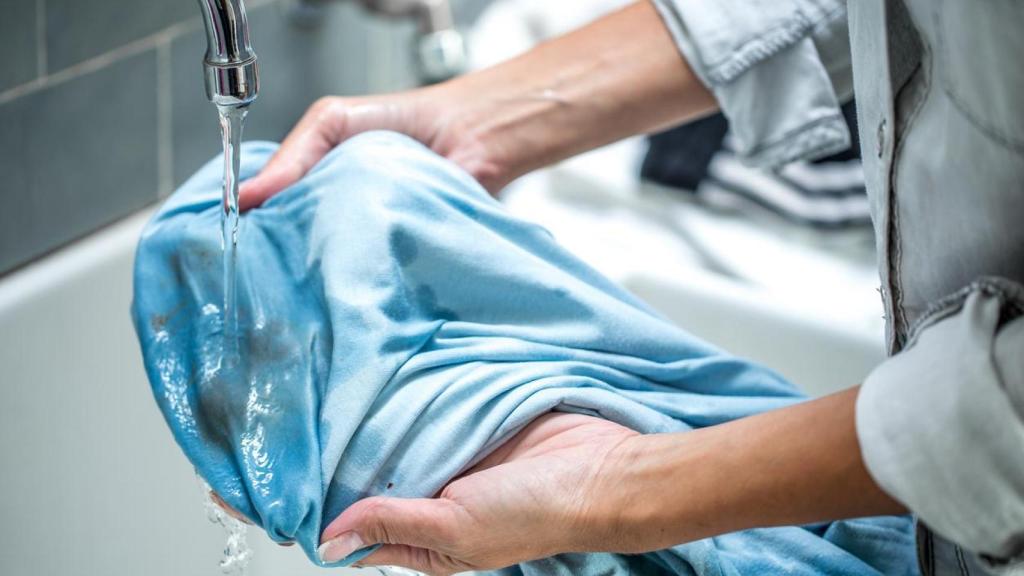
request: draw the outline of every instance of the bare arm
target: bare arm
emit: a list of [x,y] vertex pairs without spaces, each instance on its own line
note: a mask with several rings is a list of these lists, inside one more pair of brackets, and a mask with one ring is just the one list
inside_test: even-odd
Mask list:
[[[631,547],[636,550],[649,550],[748,528],[799,524],[855,517],[905,513],[905,509],[879,489],[864,467],[855,428],[855,404],[859,387],[792,407],[685,434],[637,436],[627,440],[615,454],[622,460],[611,467],[617,472],[606,480],[624,494],[615,508],[601,513],[611,515],[607,521],[624,526],[622,534],[635,541]],[[663,495],[652,500],[651,494]]]
[[639,2],[585,28],[541,45],[517,59],[440,86],[437,101],[467,102],[468,108],[458,116],[456,134],[481,144],[498,170],[493,174],[485,174],[485,180],[493,190],[524,173],[632,135],[655,131],[713,110],[717,104],[680,55],[654,7],[649,2]]
[[713,110],[716,102],[685,63],[654,7],[646,0],[637,3],[566,36],[552,40],[511,61],[434,86],[391,95],[350,98],[330,97],[319,100],[296,126],[261,175],[242,185],[242,208],[251,208],[298,180],[335,146],[355,134],[376,129],[395,130],[411,136],[464,167],[493,193],[525,173],[622,138],[663,128]]
[[491,569],[567,552],[647,552],[737,530],[903,512],[903,508],[879,489],[864,468],[854,426],[854,404],[859,390],[855,388],[820,400],[688,433],[643,436],[601,419],[569,414],[552,414],[535,422],[467,474],[448,485],[437,498],[408,500],[372,497],[352,505],[324,531],[321,555],[333,563],[370,544],[386,545],[364,561],[371,564],[401,565],[432,574]]
[[[789,524],[903,511],[901,506],[883,493],[866,472],[855,432],[854,409],[856,389],[799,406],[685,434],[641,436],[607,422],[575,415],[554,415],[536,422],[469,473],[451,483],[437,498],[410,500],[371,498],[350,507],[324,531],[323,557],[331,563],[364,546],[385,543],[367,562],[404,565],[430,573],[488,569],[568,551],[643,552],[744,528]],[[644,0],[574,33],[545,44],[513,61],[436,86],[388,96],[321,100],[299,124],[261,175],[243,187],[243,205],[252,207],[300,178],[336,144],[358,133],[381,128],[405,132],[463,166],[494,193],[518,175],[627,136],[656,130],[714,110],[716,102],[683,60],[652,4]]]

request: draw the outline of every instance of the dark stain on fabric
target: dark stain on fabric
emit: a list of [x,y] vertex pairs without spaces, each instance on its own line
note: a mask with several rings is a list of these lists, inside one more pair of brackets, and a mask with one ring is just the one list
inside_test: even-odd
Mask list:
[[413,311],[411,306],[404,291],[399,290],[394,292],[390,298],[382,304],[382,310],[387,316],[390,319],[397,322],[401,322],[407,320],[411,315]]
[[244,377],[233,371],[229,374],[222,372],[207,382],[200,382],[201,385],[195,388],[197,393],[195,404],[198,410],[196,424],[201,436],[212,440],[212,444],[219,447],[227,455],[231,453],[233,444],[236,437],[235,430],[244,430],[243,416],[246,394]]
[[392,231],[390,239],[390,244],[394,257],[402,267],[406,267],[415,262],[419,255],[419,249],[417,241],[411,234],[404,230],[399,228]]
[[262,329],[247,329],[248,337],[246,341],[248,353],[247,359],[253,363],[273,363],[280,362],[295,355],[296,350],[285,342],[294,340],[295,336],[288,327],[277,321],[271,321]]
[[192,251],[192,256],[197,262],[199,269],[207,269],[215,265],[220,266],[223,264],[223,260],[219,251],[215,254],[208,246],[197,246]]
[[163,330],[166,326],[169,319],[168,315],[162,314],[154,314],[150,320],[151,329],[155,332],[159,332]]
[[425,285],[421,285],[416,288],[415,295],[416,300],[420,308],[432,318],[451,320],[457,320],[458,316],[454,311],[439,305],[435,291],[429,286]]
[[186,307],[185,303],[179,301],[171,309],[159,314],[155,313],[150,316],[150,326],[153,332],[155,333],[167,330],[172,321],[181,317],[180,313],[182,309]]

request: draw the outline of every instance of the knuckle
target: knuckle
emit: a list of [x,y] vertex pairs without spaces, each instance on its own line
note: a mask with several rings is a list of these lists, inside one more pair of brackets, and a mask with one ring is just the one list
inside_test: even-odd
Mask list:
[[343,101],[340,98],[332,96],[324,96],[315,101],[310,110],[311,115],[318,120],[323,120],[335,116],[340,113],[344,107]]
[[378,497],[373,497],[362,501],[361,518],[361,531],[363,536],[372,540],[376,543],[382,543],[389,544],[394,543],[391,538],[384,519],[387,515],[388,507],[387,501]]
[[335,97],[331,96],[323,96],[315,100],[313,104],[310,108],[311,111],[315,111],[319,112],[329,108],[330,108]]

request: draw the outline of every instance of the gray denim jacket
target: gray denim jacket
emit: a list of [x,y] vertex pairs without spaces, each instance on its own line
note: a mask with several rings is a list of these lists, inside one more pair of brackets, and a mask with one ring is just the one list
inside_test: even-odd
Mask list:
[[716,96],[747,159],[754,164],[768,166],[829,153],[850,141],[837,103],[856,91],[864,167],[876,234],[890,359],[868,376],[857,403],[857,427],[866,464],[876,481],[936,532],[1008,571],[1024,568],[1024,228],[1024,0],[858,0],[848,3],[837,0],[654,0],[685,58]]

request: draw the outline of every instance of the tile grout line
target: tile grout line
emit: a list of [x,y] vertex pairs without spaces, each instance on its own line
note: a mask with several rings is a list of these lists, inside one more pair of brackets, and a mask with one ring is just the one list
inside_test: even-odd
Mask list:
[[37,77],[45,77],[47,74],[48,60],[48,53],[46,33],[47,28],[46,19],[46,0],[37,0],[36,5],[36,37],[37,59]]
[[156,47],[162,42],[168,42],[201,26],[199,18],[193,18],[172,25],[156,33],[128,43],[112,50],[61,70],[38,78],[0,93],[0,106],[14,100],[66,82],[102,69],[110,65],[145,52]]
[[157,77],[156,88],[158,126],[156,131],[158,160],[158,197],[164,197],[172,191],[173,185],[173,104],[171,69],[172,65],[171,39],[167,38],[157,46]]
[[[47,61],[42,63],[43,73],[36,79],[0,92],[0,105],[6,104],[14,100],[66,82],[95,71],[158,46],[162,42],[168,42],[180,36],[202,27],[200,16],[175,23],[160,31],[125,44],[109,51],[53,73],[48,70]],[[45,0],[37,0],[37,28],[42,26],[45,33],[45,23],[39,24],[45,17]],[[282,0],[250,0],[247,5],[248,10],[278,3]],[[42,59],[47,60],[44,36],[42,51]],[[41,65],[37,61],[37,69]]]

